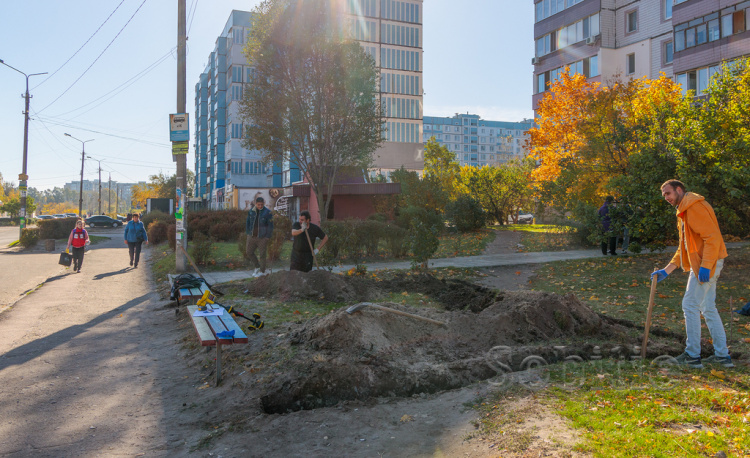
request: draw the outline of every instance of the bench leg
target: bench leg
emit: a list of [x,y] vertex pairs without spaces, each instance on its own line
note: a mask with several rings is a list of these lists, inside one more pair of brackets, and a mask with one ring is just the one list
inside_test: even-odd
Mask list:
[[221,381],[221,356],[222,354],[221,349],[221,345],[217,340],[216,349],[216,386],[218,387]]

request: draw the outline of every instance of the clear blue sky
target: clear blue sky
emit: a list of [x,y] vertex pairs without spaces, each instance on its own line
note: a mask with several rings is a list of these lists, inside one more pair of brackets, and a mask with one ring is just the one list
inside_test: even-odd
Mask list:
[[[81,143],[63,135],[67,132],[81,140],[95,140],[86,144],[86,154],[102,163],[102,178],[125,182],[143,181],[158,172],[174,174],[168,133],[168,114],[176,111],[176,0],[38,0],[4,2],[0,19],[0,60],[26,73],[50,72],[30,79],[32,120],[29,129],[28,164],[29,186],[45,190],[80,178]],[[424,115],[445,116],[468,111],[492,120],[515,121],[534,115],[531,109],[533,38],[533,10],[531,2],[515,0],[425,0],[424,5]],[[251,10],[259,1],[188,0],[187,108],[193,130],[194,86],[232,9]],[[5,180],[17,183],[22,164],[23,138],[23,97],[25,77],[0,64],[0,172]],[[87,158],[84,179],[97,179],[98,162]],[[192,139],[188,167],[193,169]]]

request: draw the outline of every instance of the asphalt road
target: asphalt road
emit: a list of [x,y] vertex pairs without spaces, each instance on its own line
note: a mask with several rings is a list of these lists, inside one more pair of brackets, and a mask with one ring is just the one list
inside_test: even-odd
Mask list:
[[0,229],[0,249],[7,247],[11,243],[19,239],[19,227],[14,227],[2,226]]

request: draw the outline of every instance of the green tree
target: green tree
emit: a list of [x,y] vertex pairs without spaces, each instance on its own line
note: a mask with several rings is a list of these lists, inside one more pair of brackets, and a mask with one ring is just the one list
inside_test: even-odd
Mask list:
[[[0,212],[6,212],[13,218],[18,217],[19,215],[21,205],[20,204],[20,199],[17,197],[12,197],[3,203],[0,207]],[[27,215],[31,215],[36,209],[36,205],[32,197],[27,196],[26,203],[26,209]]]
[[336,21],[334,0],[303,2],[287,0],[267,0],[254,10],[252,27],[245,52],[248,61],[253,67],[253,76],[244,88],[241,110],[245,128],[243,146],[261,151],[268,163],[290,162],[297,165],[317,198],[321,221],[325,221],[337,176],[343,167],[366,168],[372,163],[372,154],[383,141],[383,118],[377,90],[378,74],[374,61],[357,42],[341,38],[343,25]]
[[528,158],[523,160],[516,160],[494,167],[486,166],[481,168],[466,166],[460,167],[459,184],[459,189],[477,199],[491,218],[501,224],[505,224],[509,215],[515,215],[520,210],[529,206],[533,192],[531,173],[534,167],[534,161]]
[[[424,179],[433,181],[443,188],[445,196],[451,199],[456,197],[455,191],[456,181],[459,174],[459,165],[455,153],[450,151],[447,147],[437,142],[433,135],[424,146]],[[445,200],[441,201],[439,210],[444,210]]]

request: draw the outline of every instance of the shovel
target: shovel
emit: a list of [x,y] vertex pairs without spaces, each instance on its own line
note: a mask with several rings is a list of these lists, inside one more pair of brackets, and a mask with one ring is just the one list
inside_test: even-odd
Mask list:
[[362,302],[349,307],[345,310],[349,315],[361,309],[368,307],[374,308],[388,312],[404,316],[431,323],[436,325],[443,326],[446,324],[439,321],[405,312],[398,310],[386,307],[376,304],[368,302]]
[[658,280],[658,276],[654,275],[652,278],[649,301],[645,326],[644,336],[641,348],[641,358],[643,361],[646,357],[646,355],[648,340],[652,317],[652,313],[653,309],[656,290]]

